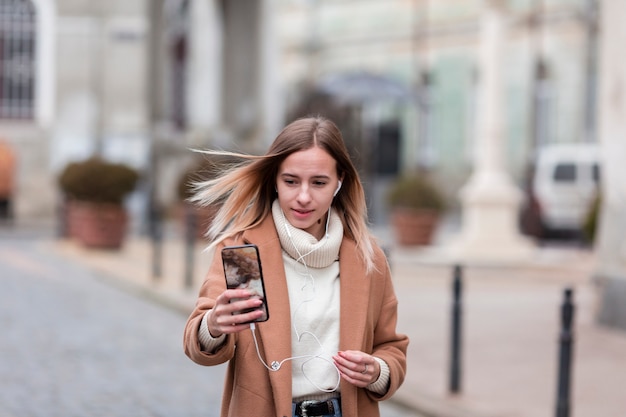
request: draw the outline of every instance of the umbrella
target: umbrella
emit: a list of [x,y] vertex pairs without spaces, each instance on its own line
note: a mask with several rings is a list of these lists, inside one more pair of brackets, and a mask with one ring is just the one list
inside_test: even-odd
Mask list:
[[416,97],[409,87],[394,79],[381,75],[363,72],[357,72],[355,73],[333,74],[321,79],[317,84],[317,90],[333,97],[343,104],[362,104],[385,101],[393,101],[408,102],[415,101]]

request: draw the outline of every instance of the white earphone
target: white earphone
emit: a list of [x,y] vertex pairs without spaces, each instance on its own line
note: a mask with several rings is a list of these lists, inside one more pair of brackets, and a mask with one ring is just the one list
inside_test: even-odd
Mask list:
[[340,180],[338,180],[338,184],[337,188],[334,193],[333,196],[333,197],[337,195],[342,185],[342,181]]

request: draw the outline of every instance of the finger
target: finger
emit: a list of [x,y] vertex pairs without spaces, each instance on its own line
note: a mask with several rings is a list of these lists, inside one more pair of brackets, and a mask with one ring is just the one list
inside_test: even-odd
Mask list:
[[[338,369],[344,378],[349,382],[360,387],[366,387],[372,380],[372,366],[367,364],[367,370],[364,362],[370,356],[360,352],[339,352],[339,354],[334,356],[333,358]],[[355,362],[349,359],[357,360]]]
[[347,369],[338,367],[341,377],[346,381],[355,386],[363,388],[370,384],[370,379],[364,374]]
[[366,363],[371,368],[371,357],[363,352],[357,351],[343,351],[337,353],[340,359],[342,364],[346,367],[355,372],[363,373],[367,372],[365,368]]
[[233,300],[248,299],[255,294],[250,291],[251,290],[245,289],[231,289],[223,292],[221,295],[223,298],[225,304],[233,302]]

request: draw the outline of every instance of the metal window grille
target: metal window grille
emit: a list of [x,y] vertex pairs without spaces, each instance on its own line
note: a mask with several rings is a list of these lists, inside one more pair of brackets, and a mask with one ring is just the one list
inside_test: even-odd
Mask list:
[[0,119],[32,119],[34,114],[35,66],[35,41],[36,35],[35,12],[33,4],[27,0],[0,0]]

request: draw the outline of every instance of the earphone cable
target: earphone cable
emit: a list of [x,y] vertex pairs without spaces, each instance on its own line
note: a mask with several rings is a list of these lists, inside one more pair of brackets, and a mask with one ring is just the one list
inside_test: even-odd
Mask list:
[[[261,357],[255,330],[256,328],[255,323],[250,323],[250,328],[252,332],[254,342],[257,355],[260,361],[264,366],[267,369],[272,372],[276,372],[279,371],[284,363],[291,360],[306,359],[301,365],[301,370],[304,377],[314,386],[319,390],[323,392],[328,392],[328,393],[336,391],[339,387],[341,376],[339,371],[335,364],[330,360],[321,356],[321,353],[316,355],[305,355],[286,358],[279,362],[274,360],[271,365],[271,366],[267,364],[265,360]],[[313,359],[319,359],[331,364],[337,374],[337,381],[334,387],[330,389],[319,386],[318,384],[309,378],[304,369],[305,365]],[[311,334],[319,344],[319,341],[315,335],[309,332],[304,332]]]

